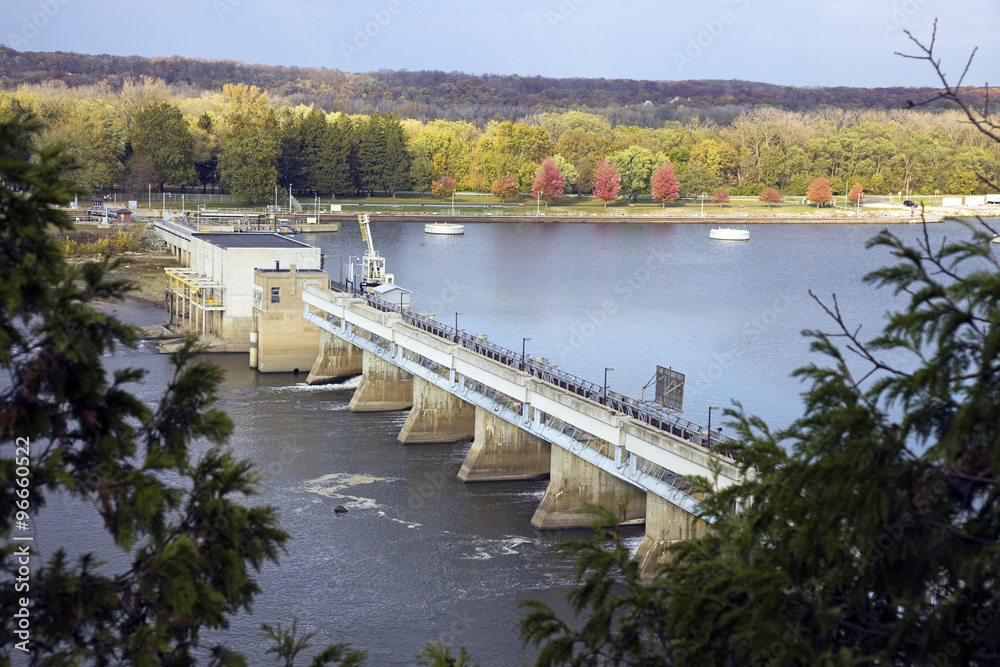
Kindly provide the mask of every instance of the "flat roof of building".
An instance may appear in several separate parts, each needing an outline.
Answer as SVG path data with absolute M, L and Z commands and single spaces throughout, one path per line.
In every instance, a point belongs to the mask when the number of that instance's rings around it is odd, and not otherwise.
M 313 248 L 309 245 L 282 235 L 270 233 L 236 232 L 216 232 L 214 233 L 193 233 L 192 236 L 222 248 L 298 248 L 302 247 Z

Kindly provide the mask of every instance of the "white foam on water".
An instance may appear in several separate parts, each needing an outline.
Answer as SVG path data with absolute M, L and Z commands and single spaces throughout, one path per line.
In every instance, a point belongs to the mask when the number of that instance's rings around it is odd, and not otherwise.
M 299 382 L 291 385 L 282 385 L 254 388 L 253 393 L 272 393 L 287 392 L 320 393 L 324 392 L 341 391 L 348 389 L 356 389 L 360 384 L 362 376 L 358 375 L 350 378 L 340 383 L 316 385 L 309 385 L 303 382 Z
M 343 493 L 344 490 L 383 482 L 392 482 L 397 480 L 393 478 L 382 478 L 363 474 L 333 473 L 305 482 L 306 491 L 340 501 L 349 509 L 374 509 L 379 506 L 376 499 Z

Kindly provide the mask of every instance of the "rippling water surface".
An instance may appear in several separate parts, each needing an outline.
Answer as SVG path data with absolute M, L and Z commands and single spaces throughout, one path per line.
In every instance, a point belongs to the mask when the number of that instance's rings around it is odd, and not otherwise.
M 846 318 L 873 336 L 885 311 L 895 306 L 891 294 L 861 285 L 860 277 L 890 260 L 884 251 L 864 251 L 865 241 L 878 230 L 870 226 L 750 225 L 750 242 L 710 242 L 707 225 L 541 225 L 467 224 L 464 237 L 427 236 L 419 224 L 373 222 L 374 243 L 401 285 L 413 290 L 413 307 L 451 324 L 459 311 L 459 327 L 517 351 L 526 336 L 529 355 L 546 357 L 567 371 L 601 383 L 606 366 L 612 388 L 637 397 L 659 363 L 687 374 L 684 417 L 703 423 L 709 405 L 728 405 L 734 398 L 775 426 L 785 426 L 799 414 L 801 385 L 788 374 L 809 359 L 801 330 L 832 327 L 807 290 L 827 300 L 835 293 Z M 546 482 L 464 484 L 455 479 L 468 444 L 402 446 L 396 439 L 406 413 L 352 413 L 346 409 L 357 380 L 329 387 L 304 387 L 292 375 L 260 375 L 248 369 L 245 354 L 212 357 L 227 371 L 221 405 L 235 421 L 234 450 L 257 463 L 265 479 L 258 501 L 278 506 L 282 527 L 294 536 L 279 567 L 267 566 L 259 577 L 263 590 L 251 616 L 237 617 L 225 640 L 253 656 L 250 664 L 266 664 L 259 623 L 298 620 L 301 627 L 317 631 L 316 643 L 345 641 L 369 651 L 369 665 L 412 664 L 421 645 L 438 640 L 467 647 L 482 665 L 524 665 L 534 656 L 518 640 L 519 600 L 537 596 L 559 606 L 572 580 L 572 563 L 556 549 L 563 534 L 541 534 L 528 525 Z M 51 553 L 60 543 L 72 551 L 106 547 L 92 509 L 54 498 L 39 527 L 39 550 Z M 364 251 L 356 225 L 344 225 L 339 233 L 304 237 L 322 248 L 337 279 L 341 259 Z M 169 376 L 167 360 L 145 348 L 109 359 L 109 365 L 143 366 L 151 372 L 142 394 L 152 402 Z M 160 321 L 163 312 L 123 305 L 118 313 L 143 325 Z M 930 228 L 934 238 L 961 233 L 955 223 Z M 896 226 L 893 231 L 907 239 L 921 232 L 920 226 Z M 339 516 L 332 510 L 340 503 L 350 511 Z M 634 529 L 629 538 L 637 545 L 642 529 Z

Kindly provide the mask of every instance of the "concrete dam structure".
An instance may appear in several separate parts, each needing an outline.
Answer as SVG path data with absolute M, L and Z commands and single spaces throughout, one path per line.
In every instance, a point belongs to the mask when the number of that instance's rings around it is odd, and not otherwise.
M 645 523 L 645 536 L 636 556 L 647 579 L 654 574 L 667 544 L 702 534 L 708 527 L 695 517 L 700 494 L 686 478 L 697 476 L 714 479 L 718 490 L 741 480 L 737 462 L 704 446 L 702 427 L 664 411 L 600 387 L 444 325 L 366 292 L 348 293 L 303 283 L 304 318 L 320 327 L 320 353 L 309 376 L 310 383 L 332 381 L 361 373 L 363 378 L 348 407 L 353 411 L 410 410 L 398 438 L 403 444 L 473 441 L 457 477 L 466 482 L 549 479 L 548 487 L 530 522 L 537 529 L 584 527 L 594 522 L 588 505 L 623 509 L 622 523 Z M 713 443 L 723 442 L 722 435 L 708 433 Z

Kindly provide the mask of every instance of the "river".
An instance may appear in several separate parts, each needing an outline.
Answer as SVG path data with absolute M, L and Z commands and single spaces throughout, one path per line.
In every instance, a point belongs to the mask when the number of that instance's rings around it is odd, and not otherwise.
M 811 359 L 802 329 L 831 329 L 833 324 L 807 292 L 811 289 L 828 302 L 835 293 L 845 318 L 871 338 L 881 326 L 883 312 L 899 305 L 889 292 L 862 285 L 861 276 L 891 260 L 886 252 L 863 247 L 879 227 L 847 225 L 750 225 L 750 242 L 710 242 L 707 225 L 466 224 L 464 237 L 431 236 L 419 224 L 373 222 L 374 243 L 398 283 L 413 291 L 413 307 L 452 325 L 457 311 L 459 327 L 515 350 L 526 336 L 528 355 L 546 357 L 564 370 L 601 383 L 606 366 L 610 388 L 638 397 L 659 364 L 687 374 L 684 417 L 703 424 L 710 405 L 729 406 L 734 399 L 778 428 L 800 415 L 802 385 L 789 374 Z M 535 597 L 560 606 L 572 579 L 572 560 L 557 550 L 561 539 L 582 532 L 540 533 L 528 525 L 546 482 L 463 484 L 455 478 L 468 444 L 403 446 L 395 439 L 406 413 L 350 413 L 346 408 L 357 380 L 336 386 L 305 387 L 292 375 L 261 375 L 247 368 L 247 355 L 219 355 L 212 358 L 227 371 L 220 402 L 237 426 L 231 444 L 237 454 L 255 461 L 265 477 L 258 502 L 278 506 L 282 527 L 294 536 L 279 566 L 265 566 L 253 615 L 237 617 L 222 639 L 251 655 L 251 664 L 270 664 L 258 625 L 298 618 L 300 628 L 317 632 L 316 643 L 346 642 L 368 651 L 370 666 L 414 664 L 420 646 L 438 640 L 465 646 L 483 666 L 529 664 L 535 651 L 522 648 L 517 631 L 521 599 Z M 44 556 L 63 544 L 73 551 L 107 547 L 93 508 L 56 497 L 38 523 L 38 549 Z M 140 395 L 152 402 L 168 378 L 168 360 L 145 347 L 109 358 L 109 366 L 142 366 L 150 371 Z M 357 225 L 344 225 L 340 232 L 300 237 L 322 248 L 336 280 L 342 258 L 364 252 Z M 162 311 L 124 304 L 118 314 L 140 325 L 162 322 Z M 933 238 L 962 234 L 956 222 L 931 227 Z M 921 227 L 893 226 L 899 236 L 914 240 Z M 628 539 L 637 546 L 643 532 L 632 528 Z M 332 511 L 339 503 L 350 510 L 340 516 Z

